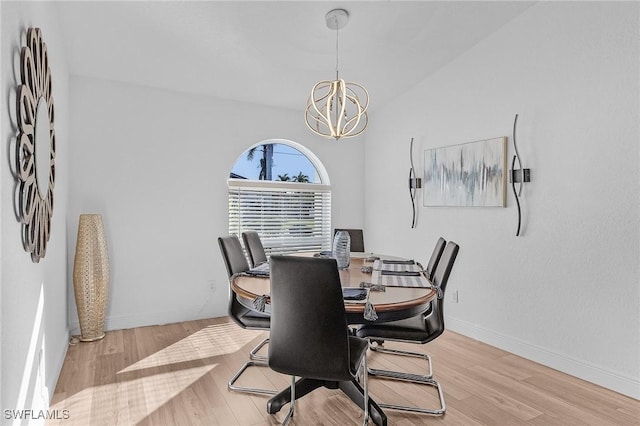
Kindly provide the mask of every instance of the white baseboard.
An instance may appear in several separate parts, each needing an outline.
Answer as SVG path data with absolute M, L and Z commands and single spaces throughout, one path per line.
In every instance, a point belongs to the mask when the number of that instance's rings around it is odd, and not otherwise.
M 112 316 L 105 319 L 105 331 L 128 329 L 138 327 L 167 324 L 215 317 L 220 315 L 214 315 L 209 310 L 194 314 L 194 310 L 185 310 L 181 311 L 160 312 L 150 313 L 145 313 L 136 315 Z M 80 331 L 79 320 L 70 321 L 71 335 L 79 335 Z
M 454 318 L 447 318 L 447 329 L 475 339 L 515 354 L 538 363 L 590 382 L 638 400 L 640 400 L 640 379 L 624 376 L 614 372 L 549 350 L 496 332 L 466 321 Z

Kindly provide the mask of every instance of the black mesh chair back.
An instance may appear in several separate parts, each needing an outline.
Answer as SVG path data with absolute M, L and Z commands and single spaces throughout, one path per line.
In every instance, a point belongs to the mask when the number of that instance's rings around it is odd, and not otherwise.
M 339 231 L 348 231 L 350 238 L 350 250 L 353 252 L 365 252 L 364 242 L 363 235 L 363 229 L 343 229 L 335 228 L 334 231 L 334 236 Z
M 270 319 L 269 315 L 250 308 L 252 300 L 242 299 L 230 288 L 229 293 L 228 313 L 231 319 L 242 328 L 249 329 L 268 330 L 270 327 Z M 237 236 L 230 235 L 225 237 L 219 237 L 218 242 L 228 275 L 230 280 L 236 274 L 248 271 L 250 268 L 243 251 L 241 243 Z M 267 362 L 265 357 L 256 353 L 268 342 L 268 338 L 264 338 L 250 353 L 250 361 L 246 362 L 231 379 L 228 384 L 229 389 L 239 392 L 272 395 L 276 392 L 274 390 L 238 386 L 234 384 L 249 366 L 267 366 Z
M 219 237 L 218 241 L 225 265 L 229 278 L 235 274 L 248 271 L 250 267 L 244 254 L 241 243 L 237 236 L 233 235 L 231 235 L 224 237 Z
M 446 245 L 446 241 L 444 238 L 440 237 L 436 243 L 426 269 L 425 271 L 428 279 L 432 280 L 437 266 L 442 256 L 444 249 Z
M 335 259 L 306 258 L 290 256 L 272 256 L 270 265 L 271 273 L 271 328 L 269 352 L 269 366 L 280 373 L 315 379 L 342 381 L 351 380 L 352 375 L 349 357 L 349 335 L 339 274 Z
M 270 319 L 269 315 L 257 311 L 251 308 L 252 301 L 247 299 L 242 299 L 234 292 L 230 289 L 228 309 L 228 314 L 237 324 L 243 328 L 252 329 L 261 329 L 268 330 L 270 326 Z M 251 270 L 243 252 L 241 243 L 235 234 L 225 237 L 219 237 L 218 240 L 227 271 L 230 279 L 235 274 L 245 272 Z
M 228 312 L 229 316 L 239 325 L 243 328 L 252 329 L 261 329 L 268 330 L 270 326 L 270 319 L 269 315 L 255 310 L 251 308 L 252 301 L 247 299 L 242 299 L 234 292 L 230 289 Z M 217 238 L 227 270 L 230 279 L 235 274 L 248 271 L 250 268 L 242 249 L 239 239 L 234 235 Z
M 429 336 L 426 341 L 430 341 L 434 339 L 444 332 L 445 327 L 444 322 L 444 295 L 449 277 L 459 250 L 459 246 L 456 243 L 449 241 L 446 246 L 434 273 L 432 280 L 433 285 L 440 287 L 443 296 L 432 303 L 432 310 L 430 314 L 426 316 L 425 321 Z
M 446 241 L 444 238 L 440 237 L 437 241 L 430 258 L 426 268 L 424 271 L 425 275 L 430 281 L 432 280 L 437 266 L 442 256 L 444 249 L 446 245 Z M 431 305 L 424 311 L 424 315 L 430 314 L 431 310 Z
M 267 262 L 267 259 L 264 248 L 259 235 L 256 231 L 246 231 L 242 233 L 242 237 L 244 244 L 249 256 L 251 263 L 251 267 L 254 268 L 262 264 Z

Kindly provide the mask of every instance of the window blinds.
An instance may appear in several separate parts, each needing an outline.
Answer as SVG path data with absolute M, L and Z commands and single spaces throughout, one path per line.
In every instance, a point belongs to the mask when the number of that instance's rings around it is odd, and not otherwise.
M 331 191 L 328 185 L 291 182 L 265 181 L 251 181 L 240 179 L 229 179 L 228 185 L 229 191 L 229 233 L 240 236 L 243 231 L 253 230 L 258 232 L 267 255 L 301 251 L 316 251 L 329 250 L 331 243 Z

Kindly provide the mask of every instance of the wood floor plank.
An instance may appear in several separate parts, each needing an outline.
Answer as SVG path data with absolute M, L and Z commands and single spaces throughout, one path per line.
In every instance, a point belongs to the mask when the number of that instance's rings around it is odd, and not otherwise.
M 416 414 L 407 414 L 415 419 L 416 425 L 432 424 L 436 425 L 457 426 L 482 426 L 486 424 L 480 422 L 461 411 L 455 406 L 448 405 L 445 415 L 440 417 L 430 417 L 426 418 L 425 416 Z
M 516 380 L 523 380 L 531 377 L 535 374 L 528 370 L 517 365 L 513 365 L 506 362 L 508 358 L 506 357 L 501 357 L 481 364 L 486 368 L 500 373 L 500 374 L 508 376 Z
M 640 420 L 637 416 L 633 418 L 616 410 L 616 407 L 611 405 L 611 401 L 604 389 L 599 390 L 604 394 L 601 395 L 595 390 L 584 382 L 577 385 L 562 381 L 556 380 L 553 376 L 543 373 L 526 379 L 525 382 L 535 385 L 538 388 L 545 390 L 555 397 L 575 406 L 582 405 L 585 400 L 592 401 L 588 404 L 584 405 L 582 409 L 606 423 L 613 416 L 615 416 L 620 425 L 638 425 Z
M 485 400 L 475 395 L 462 401 L 459 401 L 456 405 L 457 408 L 468 416 L 483 424 L 487 425 L 496 423 L 513 426 L 517 426 L 526 425 L 526 422 L 512 415 L 506 411 L 495 405 L 488 404 Z
M 584 412 L 584 407 L 579 406 L 575 406 L 551 395 L 539 388 L 524 381 L 518 381 L 506 376 L 504 376 L 480 366 L 476 366 L 476 368 L 467 370 L 466 375 L 480 381 L 484 381 L 500 391 L 511 395 L 515 398 L 525 401 L 528 405 L 545 413 L 553 413 L 558 417 L 563 419 L 567 425 L 589 425 L 598 426 L 603 420 Z M 586 404 L 589 402 L 585 401 L 582 403 Z
M 101 356 L 102 355 L 117 353 L 121 353 L 124 351 L 123 330 L 117 330 L 105 334 L 105 336 L 99 347 Z
M 510 393 L 503 390 L 499 390 L 483 381 L 481 376 L 471 377 L 468 373 L 469 369 L 478 368 L 473 366 L 466 370 L 462 371 L 451 370 L 448 366 L 444 365 L 439 368 L 439 374 L 447 378 L 458 385 L 467 389 L 475 389 L 474 395 L 490 404 L 495 406 L 522 420 L 529 420 L 542 414 L 543 412 L 527 404 L 527 401 L 522 398 L 517 398 Z
M 93 395 L 90 415 L 92 420 L 92 424 L 102 424 L 106 425 L 125 424 L 129 423 L 128 410 L 123 410 L 122 407 L 126 407 L 127 397 L 126 384 L 116 381 L 116 373 L 124 367 L 123 357 L 123 353 L 110 353 L 106 355 L 99 355 L 96 357 L 94 378 Z M 112 347 L 110 342 L 105 342 L 104 348 Z M 109 351 L 101 351 L 98 353 L 111 352 Z
M 267 336 L 267 332 L 244 330 L 225 317 L 108 332 L 103 340 L 69 347 L 52 400 L 51 409 L 68 410 L 69 419 L 47 421 L 46 425 L 65 426 L 124 425 L 170 425 L 273 426 L 282 421 L 290 406 L 286 405 L 274 416 L 265 412 L 268 397 L 231 392 L 227 388 L 227 381 L 248 358 L 249 351 Z M 389 426 L 445 425 L 452 426 L 537 425 L 552 426 L 617 425 L 640 425 L 640 402 L 458 334 L 447 331 L 427 346 L 385 341 L 386 347 L 430 353 L 434 364 L 434 376 L 443 386 L 447 408 L 445 416 L 435 417 L 386 409 Z M 341 426 L 362 424 L 363 411 L 339 391 L 321 388 L 296 401 L 296 414 L 291 424 L 295 426 Z M 437 394 L 433 388 L 397 381 L 370 379 L 370 390 L 375 399 L 406 405 L 437 405 Z M 247 385 L 281 390 L 289 385 L 289 378 L 267 368 L 252 367 L 240 380 Z M 409 372 L 424 371 L 426 367 L 424 360 L 374 353 L 369 353 L 370 366 Z

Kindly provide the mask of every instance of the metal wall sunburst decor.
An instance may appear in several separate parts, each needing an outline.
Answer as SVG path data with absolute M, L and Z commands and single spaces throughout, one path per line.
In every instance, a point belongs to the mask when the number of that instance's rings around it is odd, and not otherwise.
M 15 158 L 18 183 L 16 198 L 16 205 L 18 218 L 22 225 L 22 237 L 24 249 L 31 254 L 32 261 L 36 263 L 45 256 L 47 243 L 50 236 L 51 220 L 53 209 L 53 192 L 55 184 L 55 152 L 56 142 L 54 126 L 54 104 L 52 94 L 52 84 L 47 47 L 43 40 L 41 30 L 37 28 L 28 28 L 26 46 L 22 46 L 20 62 L 21 83 L 18 87 L 17 106 L 17 123 L 19 132 L 17 137 Z

